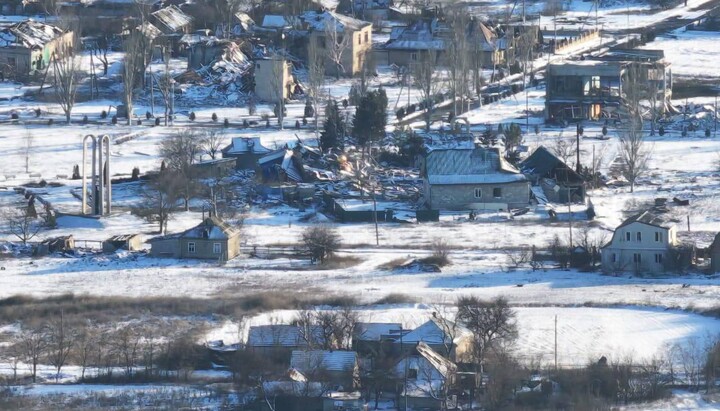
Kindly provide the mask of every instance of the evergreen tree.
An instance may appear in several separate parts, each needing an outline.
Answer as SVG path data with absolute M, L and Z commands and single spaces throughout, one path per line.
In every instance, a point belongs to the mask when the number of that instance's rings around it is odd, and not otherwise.
M 343 139 L 345 135 L 345 125 L 342 118 L 337 101 L 331 99 L 326 106 L 325 111 L 325 119 L 320 137 L 320 145 L 323 151 L 327 151 L 333 148 L 342 148 L 344 144 Z
M 373 142 L 381 140 L 385 135 L 385 129 L 387 122 L 387 116 L 386 112 L 388 101 L 387 96 L 383 88 L 377 90 L 368 92 L 361 98 L 360 103 L 356 108 L 356 112 L 353 121 L 353 134 L 358 141 L 359 145 L 365 146 Z

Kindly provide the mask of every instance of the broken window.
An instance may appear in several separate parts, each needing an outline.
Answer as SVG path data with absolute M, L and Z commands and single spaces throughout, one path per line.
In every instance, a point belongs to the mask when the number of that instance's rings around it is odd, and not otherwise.
M 501 198 L 502 196 L 502 189 L 497 187 L 495 188 L 493 188 L 493 197 L 496 198 Z
M 474 191 L 474 197 L 477 198 L 482 198 L 482 189 L 480 188 L 475 188 Z

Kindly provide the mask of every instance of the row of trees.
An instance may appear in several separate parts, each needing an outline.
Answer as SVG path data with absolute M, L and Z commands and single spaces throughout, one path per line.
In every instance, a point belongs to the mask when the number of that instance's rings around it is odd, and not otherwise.
M 121 368 L 125 379 L 150 378 L 154 377 L 171 378 L 182 377 L 180 370 L 192 370 L 203 361 L 204 355 L 192 338 L 194 331 L 175 325 L 171 327 L 160 327 L 156 324 L 130 322 L 119 327 L 89 322 L 70 323 L 61 312 L 49 320 L 38 324 L 21 324 L 22 331 L 12 339 L 3 356 L 9 363 L 13 373 L 12 378 L 15 382 L 21 372 L 29 371 L 32 382 L 36 382 L 40 365 L 50 364 L 54 369 L 53 376 L 56 380 L 63 378 L 62 369 L 68 365 L 80 366 L 80 379 L 93 378 L 113 378 L 113 373 L 116 368 Z

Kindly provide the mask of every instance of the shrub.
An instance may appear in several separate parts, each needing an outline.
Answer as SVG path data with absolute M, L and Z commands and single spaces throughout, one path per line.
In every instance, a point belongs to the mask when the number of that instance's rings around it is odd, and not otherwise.
M 154 126 L 159 126 L 160 124 L 160 117 L 157 117 L 155 120 L 154 124 L 156 125 Z
M 145 115 L 147 120 L 151 119 L 152 118 L 152 114 L 148 111 L 146 111 Z
M 341 242 L 340 236 L 331 228 L 326 226 L 312 226 L 304 231 L 301 238 L 305 248 L 311 256 L 312 262 L 317 262 L 324 263 L 328 257 L 329 257 L 340 248 Z
M 296 120 L 295 124 L 295 128 L 298 129 L 300 129 L 300 121 L 298 120 Z
M 249 123 L 248 123 L 247 119 L 243 119 L 242 126 L 245 128 L 249 127 Z
M 118 120 L 116 115 L 113 115 L 113 117 L 111 119 L 112 124 L 117 124 Z
M 86 115 L 84 115 L 82 121 L 83 124 L 88 124 L 88 116 Z
M 11 119 L 15 120 L 19 119 L 19 117 L 18 113 L 14 112 L 12 113 L 11 114 Z
M 108 113 L 106 112 L 108 111 L 103 110 L 100 115 L 101 119 L 103 119 L 107 118 Z
M 446 240 L 441 239 L 437 239 L 433 241 L 431 246 L 432 254 L 428 257 L 418 260 L 422 263 L 427 264 L 433 264 L 442 267 L 450 264 L 450 249 L 448 244 Z
M 134 167 L 132 171 L 131 180 L 136 181 L 138 180 L 140 175 L 140 171 L 139 167 Z
M 213 122 L 216 122 L 218 119 L 218 117 L 216 113 L 212 113 L 212 114 L 211 118 Z
M 196 114 L 194 112 L 190 112 L 189 116 L 189 120 L 191 121 L 195 121 L 196 117 Z
M 229 128 L 230 122 L 229 124 L 229 119 L 225 118 L 223 122 L 223 127 L 225 128 Z
M 41 112 L 40 108 L 36 108 L 35 111 L 34 109 L 36 117 L 40 117 L 41 113 Z

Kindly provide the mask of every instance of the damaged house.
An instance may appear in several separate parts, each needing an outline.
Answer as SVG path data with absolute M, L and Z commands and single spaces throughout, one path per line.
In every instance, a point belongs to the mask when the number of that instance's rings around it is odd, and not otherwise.
M 289 48 L 291 52 L 306 56 L 308 61 L 311 48 L 316 48 L 318 54 L 325 57 L 324 65 L 326 74 L 331 75 L 342 75 L 353 76 L 361 73 L 367 59 L 367 54 L 372 50 L 372 23 L 360 20 L 328 10 L 311 10 L 297 16 L 266 15 L 258 32 L 274 43 L 281 42 L 283 48 Z
M 260 137 L 236 137 L 232 139 L 231 144 L 222 149 L 222 154 L 223 158 L 235 158 L 235 168 L 239 170 L 246 169 L 254 169 L 257 167 L 259 159 L 267 154 L 274 151 L 262 145 Z
M 323 11 L 308 11 L 298 17 L 303 29 L 307 31 L 307 48 L 316 47 L 320 54 L 326 56 L 325 67 L 326 75 L 342 75 L 353 76 L 361 73 L 372 47 L 372 27 L 371 23 L 330 11 Z M 340 65 L 330 56 L 334 53 L 325 50 L 333 50 L 340 53 Z M 333 46 L 333 42 L 340 45 Z
M 540 146 L 526 159 L 520 163 L 520 169 L 532 183 L 532 192 L 540 204 L 546 200 L 553 203 L 583 202 L 586 194 L 584 179 L 574 170 L 544 147 Z
M 426 205 L 432 210 L 506 210 L 527 207 L 530 193 L 529 182 L 525 175 L 508 163 L 497 148 L 478 147 L 473 148 L 439 149 L 430 151 L 426 156 L 422 173 L 424 180 L 424 196 Z
M 389 65 L 407 66 L 418 61 L 423 54 L 434 53 L 437 61 L 442 63 L 446 61 L 446 53 L 452 40 L 453 33 L 448 25 L 439 18 L 425 18 L 417 21 L 406 27 L 394 27 L 388 41 L 381 49 L 387 56 L 387 61 Z M 490 67 L 504 62 L 506 53 L 506 40 L 486 24 L 472 17 L 466 26 L 465 33 L 474 49 L 470 51 L 475 67 Z
M 25 79 L 30 76 L 44 72 L 51 63 L 53 57 L 62 58 L 65 49 L 73 47 L 74 33 L 49 24 L 42 23 L 31 20 L 27 20 L 0 30 L 0 71 L 5 78 Z
M 399 381 L 400 403 L 407 404 L 408 409 L 430 409 L 434 410 L 447 409 L 455 409 L 456 399 L 449 395 L 450 387 L 454 385 L 458 368 L 456 364 L 441 355 L 424 342 L 419 342 L 416 346 L 416 354 L 407 356 L 399 361 L 394 368 L 395 379 Z
M 224 39 L 219 39 L 213 36 L 206 36 L 198 34 L 186 34 L 180 40 L 180 44 L 185 47 L 188 59 L 187 70 L 196 70 L 206 66 L 210 66 L 219 61 L 226 61 L 241 65 L 250 65 L 250 60 L 241 50 L 239 45 L 232 41 Z
M 648 101 L 660 112 L 664 112 L 669 105 L 672 91 L 672 79 L 669 62 L 665 61 L 663 50 L 625 50 L 620 49 L 610 51 L 600 56 L 577 61 L 566 61 L 548 64 L 546 72 L 547 83 L 545 115 L 547 121 L 563 121 L 596 120 L 603 118 L 618 118 L 626 116 L 626 104 L 629 93 L 638 93 L 640 98 Z
M 255 94 L 261 101 L 276 102 L 281 98 L 286 99 L 292 95 L 295 83 L 292 74 L 292 65 L 282 56 L 277 55 L 269 57 L 256 59 L 254 65 Z
M 193 18 L 185 13 L 179 7 L 171 5 L 154 12 L 150 14 L 150 21 L 155 27 L 159 29 L 162 34 L 161 38 L 173 54 L 178 52 L 181 38 L 192 31 L 193 25 Z

